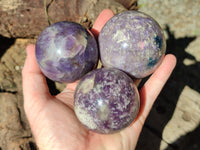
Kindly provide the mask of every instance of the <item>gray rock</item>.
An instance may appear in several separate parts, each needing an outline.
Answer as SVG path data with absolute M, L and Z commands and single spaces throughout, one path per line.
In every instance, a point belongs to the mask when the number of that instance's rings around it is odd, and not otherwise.
M 200 34 L 200 21 L 199 23 L 200 17 L 200 1 L 198 0 L 165 0 L 167 1 L 159 0 L 150 0 L 152 1 L 146 0 L 139 0 L 138 2 L 139 6 L 139 10 L 144 12 L 150 15 L 158 21 L 160 25 L 164 28 L 167 24 L 174 33 L 176 38 L 178 38 L 188 36 L 199 36 Z
M 13 42 L 15 44 L 5 49 L 1 49 L 3 53 L 0 62 L 0 119 L 0 149 L 3 150 L 22 150 L 20 149 L 27 150 L 32 150 L 36 149 L 30 128 L 27 120 L 25 114 L 23 107 L 22 84 L 21 72 L 23 67 L 24 62 L 26 55 L 25 48 L 28 43 L 31 43 L 35 40 L 18 39 Z M 6 43 L 6 40 L 3 41 Z
M 0 148 L 3 150 L 12 150 L 19 149 L 25 146 L 30 148 L 30 146 L 29 144 L 34 141 L 32 135 L 32 134 L 28 125 L 28 123 L 25 118 L 22 106 L 21 106 L 19 101 L 22 97 L 19 99 L 18 98 L 15 94 L 7 93 L 0 93 Z

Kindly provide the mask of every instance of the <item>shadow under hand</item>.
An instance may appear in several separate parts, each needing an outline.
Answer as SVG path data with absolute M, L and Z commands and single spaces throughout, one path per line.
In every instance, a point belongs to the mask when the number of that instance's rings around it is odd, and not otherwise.
M 60 93 L 60 92 L 56 87 L 56 86 L 55 82 L 47 78 L 46 79 L 49 90 L 50 94 L 52 95 L 56 95 Z
M 200 141 L 199 143 L 200 137 L 200 124 L 195 130 L 189 133 L 183 137 L 182 137 L 181 136 L 179 140 L 182 140 L 180 139 L 183 138 L 184 143 L 181 148 L 181 150 L 199 150 L 200 148 Z
M 200 77 L 197 70 L 200 70 L 200 62 L 196 61 L 195 57 L 186 52 L 185 50 L 187 47 L 196 37 L 188 37 L 180 38 L 176 39 L 173 34 L 170 30 L 168 26 L 167 26 L 166 30 L 168 34 L 167 47 L 167 53 L 174 54 L 177 59 L 177 65 L 171 76 L 154 104 L 152 109 L 146 121 L 143 129 L 140 136 L 136 150 L 160 150 L 160 146 L 162 138 L 162 134 L 165 127 L 171 118 L 174 112 L 179 97 L 184 87 L 187 85 L 198 92 L 200 92 Z M 180 142 L 176 142 L 172 143 L 168 143 L 168 150 L 175 150 L 180 149 Z M 194 61 L 195 63 L 191 65 L 187 66 L 183 62 L 186 58 Z M 144 79 L 143 84 L 146 80 L 148 79 Z

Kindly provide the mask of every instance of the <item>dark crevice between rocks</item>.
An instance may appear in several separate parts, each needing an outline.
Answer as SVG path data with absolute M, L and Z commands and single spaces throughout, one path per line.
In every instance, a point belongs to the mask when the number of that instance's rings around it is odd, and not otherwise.
M 32 150 L 37 150 L 37 146 L 34 142 L 30 141 L 29 144 L 29 145 L 31 149 Z
M 1 35 L 0 36 L 0 61 L 1 59 L 1 58 L 7 50 L 9 48 L 14 44 L 16 39 L 14 38 L 8 38 Z
M 1 89 L 0 87 L 0 93 L 4 93 L 17 94 L 17 91 L 12 91 L 4 89 Z
M 35 143 L 31 141 L 29 141 L 29 142 L 19 146 L 20 150 L 38 150 L 38 149 Z M 0 150 L 1 150 L 1 149 L 0 148 Z
M 17 110 L 19 114 L 19 121 L 21 125 L 21 126 L 25 131 L 26 129 L 24 122 L 22 120 L 22 116 L 21 111 L 19 107 L 17 107 Z
M 49 25 L 53 24 L 52 23 L 52 20 L 49 15 L 48 12 L 49 7 L 50 7 L 54 0 L 51 0 L 47 5 L 47 0 L 44 0 L 44 9 L 47 20 Z
M 30 139 L 34 136 L 31 135 L 29 136 L 23 136 L 22 139 Z
M 138 10 L 138 2 L 137 1 L 133 3 L 128 7 L 128 10 Z

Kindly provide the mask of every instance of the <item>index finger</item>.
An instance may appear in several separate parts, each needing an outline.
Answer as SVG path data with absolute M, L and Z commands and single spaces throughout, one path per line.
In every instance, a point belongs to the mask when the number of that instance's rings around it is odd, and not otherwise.
M 108 9 L 104 9 L 99 15 L 96 20 L 91 30 L 95 37 L 97 38 L 99 34 L 99 33 L 108 20 L 114 16 L 114 14 L 112 10 Z

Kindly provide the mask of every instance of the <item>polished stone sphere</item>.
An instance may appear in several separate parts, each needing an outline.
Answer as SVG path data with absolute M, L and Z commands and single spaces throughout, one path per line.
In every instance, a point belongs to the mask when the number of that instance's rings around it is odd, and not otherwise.
M 133 122 L 137 115 L 139 110 L 140 104 L 139 96 L 137 88 L 134 84 L 131 78 L 123 72 L 117 69 L 111 68 L 102 68 L 91 71 L 82 78 L 77 86 L 74 97 L 74 108 L 76 116 L 85 127 L 95 132 L 105 134 L 114 133 L 119 131 L 127 127 Z
M 43 31 L 38 38 L 36 44 L 36 58 L 41 70 L 45 76 L 54 81 L 64 83 L 68 83 L 73 82 L 79 79 L 83 76 L 90 71 L 94 69 L 98 61 L 98 51 L 97 44 L 95 39 L 88 30 L 79 24 L 77 23 L 64 21 L 62 22 L 58 22 L 47 27 Z
M 166 50 L 166 43 L 163 32 L 161 28 L 157 22 L 151 17 L 141 12 L 137 11 L 126 11 L 116 15 L 109 20 L 105 25 L 101 31 L 99 35 L 99 41 L 100 55 L 103 66 L 108 67 L 112 67 L 117 68 L 136 78 L 143 78 L 153 73 L 155 70 L 161 63 Z

